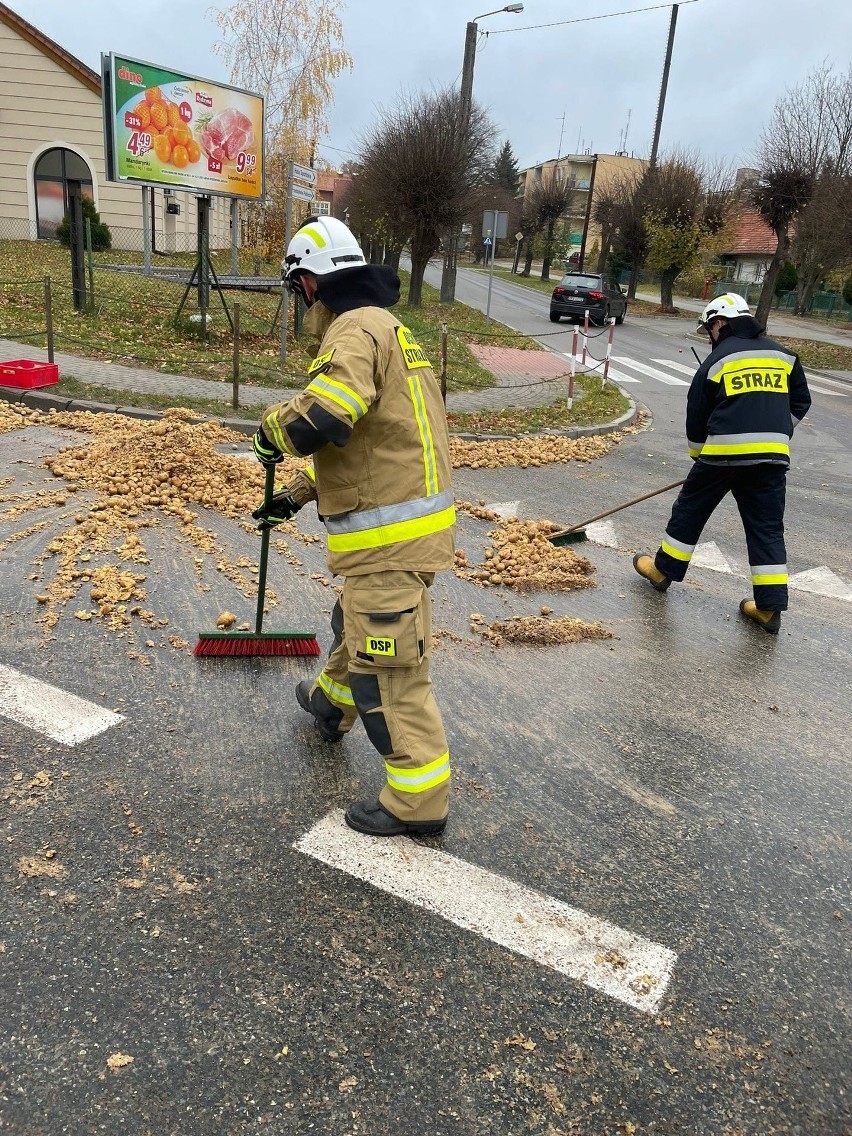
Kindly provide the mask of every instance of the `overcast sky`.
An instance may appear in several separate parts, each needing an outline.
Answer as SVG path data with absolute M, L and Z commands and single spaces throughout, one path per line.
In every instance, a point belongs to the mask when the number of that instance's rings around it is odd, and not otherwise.
M 563 0 L 526 0 L 523 13 L 490 15 L 479 22 L 473 97 L 490 112 L 499 145 L 508 138 L 521 167 L 578 150 L 648 154 L 653 136 L 671 6 L 582 23 L 564 21 L 651 6 L 656 0 L 592 0 L 570 5 Z M 681 0 L 660 148 L 689 147 L 740 166 L 752 164 L 755 142 L 777 96 L 826 60 L 845 72 L 852 55 L 852 2 L 839 0 Z M 467 22 L 493 6 L 464 0 L 349 0 L 343 9 L 344 45 L 354 58 L 354 69 L 337 80 L 335 101 L 319 154 L 335 165 L 355 156 L 359 136 L 403 91 L 414 92 L 459 83 Z M 213 80 L 229 78 L 212 48 L 218 34 L 206 0 L 149 0 L 135 5 L 112 0 L 7 0 L 7 5 L 97 71 L 101 51 L 113 51 Z

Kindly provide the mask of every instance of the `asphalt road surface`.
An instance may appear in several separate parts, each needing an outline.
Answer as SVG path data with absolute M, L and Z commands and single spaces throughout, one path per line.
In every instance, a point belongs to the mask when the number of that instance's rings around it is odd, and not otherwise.
M 129 642 L 67 611 L 50 637 L 36 624 L 39 553 L 60 524 L 58 508 L 39 511 L 47 527 L 2 546 L 0 584 L 0 792 L 5 858 L 0 916 L 0 1132 L 24 1136 L 107 1133 L 155 1136 L 527 1135 L 840 1136 L 849 1132 L 849 715 L 851 605 L 849 395 L 821 395 L 797 437 L 788 516 L 791 572 L 829 571 L 802 579 L 777 639 L 739 620 L 745 551 L 735 512 L 721 509 L 705 536 L 704 564 L 663 597 L 632 573 L 631 551 L 655 546 L 669 513 L 666 496 L 619 515 L 579 550 L 593 562 L 597 587 L 565 595 L 481 590 L 447 572 L 436 581 L 434 679 L 450 740 L 455 775 L 451 821 L 442 839 L 377 842 L 341 830 L 338 810 L 379 788 L 381 764 L 359 728 L 337 748 L 324 745 L 292 698 L 292 687 L 315 668 L 307 659 L 197 659 L 168 645 L 167 633 L 193 640 L 226 606 L 251 619 L 250 603 L 186 545 L 166 522 L 146 533 L 148 605 L 171 622 L 152 634 L 147 667 L 129 657 Z M 682 419 L 685 388 L 620 364 L 653 422 L 594 464 L 457 472 L 456 496 L 570 523 L 683 474 Z M 315 628 L 324 650 L 331 640 L 321 544 L 299 546 L 300 570 L 276 554 L 268 581 L 280 599 L 266 625 Z M 601 621 L 613 638 L 545 649 L 488 646 L 470 628 L 470 615 L 536 614 L 544 603 L 556 614 Z M 43 429 L 0 435 L 1 495 L 36 493 L 50 478 L 40 461 L 71 438 Z M 628 315 L 614 354 L 673 376 L 685 373 L 650 360 L 689 363 L 692 340 Z M 496 286 L 504 323 L 551 329 L 541 297 Z M 257 558 L 257 538 L 213 514 L 202 519 L 233 557 Z M 473 560 L 488 546 L 488 523 L 461 516 L 458 543 Z M 305 534 L 321 531 L 313 509 L 298 518 Z M 22 528 L 4 513 L 0 543 Z

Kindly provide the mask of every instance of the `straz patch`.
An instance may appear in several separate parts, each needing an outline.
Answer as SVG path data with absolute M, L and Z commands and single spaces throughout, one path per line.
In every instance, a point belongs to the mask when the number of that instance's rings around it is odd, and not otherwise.
M 331 362 L 336 349 L 332 348 L 331 350 L 317 357 L 310 363 L 307 373 L 311 376 L 321 373 L 327 373 L 331 368 Z
M 403 353 L 406 366 L 409 370 L 413 370 L 432 366 L 422 349 L 415 341 L 410 330 L 402 325 L 396 328 L 397 338 Z
M 759 370 L 723 374 L 725 393 L 730 396 L 753 391 L 775 391 L 783 393 L 788 393 L 788 376 L 786 372 L 779 370 Z
M 395 657 L 397 653 L 396 648 L 396 639 L 390 638 L 380 638 L 368 636 L 365 640 L 366 653 L 370 655 L 379 655 L 385 657 Z

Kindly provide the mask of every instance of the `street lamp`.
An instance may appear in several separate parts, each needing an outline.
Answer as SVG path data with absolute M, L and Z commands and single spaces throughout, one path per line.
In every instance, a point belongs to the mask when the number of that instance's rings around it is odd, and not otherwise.
M 475 59 L 477 28 L 477 21 L 488 16 L 505 12 L 515 14 L 522 12 L 524 8 L 523 3 L 511 3 L 500 9 L 478 16 L 467 24 L 461 86 L 462 122 L 469 121 L 472 99 L 473 76 Z

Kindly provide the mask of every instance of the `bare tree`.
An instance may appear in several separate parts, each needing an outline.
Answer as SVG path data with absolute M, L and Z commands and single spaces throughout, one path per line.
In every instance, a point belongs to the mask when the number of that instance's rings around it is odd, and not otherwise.
M 825 276 L 852 259 L 852 176 L 825 174 L 817 181 L 811 200 L 796 219 L 795 232 L 790 244 L 790 257 L 798 273 L 796 313 L 802 315 L 809 310 L 816 287 Z
M 404 227 L 410 240 L 411 268 L 408 303 L 415 307 L 421 304 L 423 278 L 428 261 L 440 250 L 443 235 L 457 231 L 469 209 L 473 193 L 483 183 L 494 160 L 490 143 L 495 131 L 481 108 L 474 107 L 467 122 L 463 116 L 460 92 L 449 89 L 428 94 L 403 94 L 395 108 L 385 113 L 377 124 L 363 137 L 360 148 L 362 189 L 375 217 L 397 217 L 396 231 Z
M 527 237 L 527 259 L 524 270 L 520 275 L 528 276 L 531 269 L 533 246 L 537 238 L 542 237 L 543 252 L 541 278 L 544 282 L 550 279 L 549 272 L 553 254 L 556 225 L 566 212 L 572 201 L 576 187 L 572 179 L 557 180 L 554 170 L 544 170 L 539 182 L 525 195 L 523 207 L 523 229 Z
M 760 141 L 759 156 L 761 179 L 753 201 L 777 237 L 777 248 L 765 276 L 755 316 L 762 325 L 766 324 L 780 271 L 789 254 L 791 226 L 812 199 L 818 179 L 828 174 L 843 175 L 852 172 L 852 66 L 844 75 L 836 76 L 831 65 L 823 64 L 801 84 L 791 89 L 777 101 Z
M 626 172 L 611 179 L 609 183 L 596 189 L 592 217 L 601 230 L 600 248 L 596 270 L 600 272 L 604 270 L 613 245 L 626 221 L 626 216 L 640 180 L 635 173 Z

